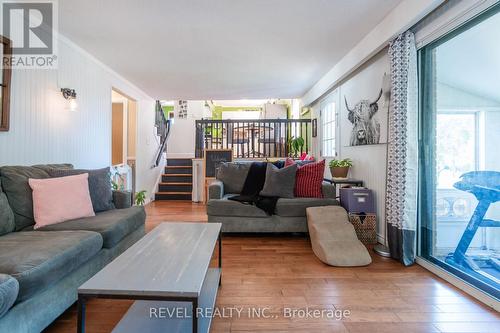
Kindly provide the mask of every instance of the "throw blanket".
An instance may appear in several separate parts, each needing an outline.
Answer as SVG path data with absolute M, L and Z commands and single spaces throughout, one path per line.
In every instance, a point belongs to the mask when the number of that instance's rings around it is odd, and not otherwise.
M 274 213 L 278 197 L 268 197 L 260 196 L 260 192 L 263 188 L 265 183 L 267 162 L 253 162 L 250 167 L 246 178 L 244 184 L 242 191 L 239 196 L 230 197 L 229 200 L 232 200 L 247 204 L 252 204 L 265 211 L 269 215 L 275 214 Z

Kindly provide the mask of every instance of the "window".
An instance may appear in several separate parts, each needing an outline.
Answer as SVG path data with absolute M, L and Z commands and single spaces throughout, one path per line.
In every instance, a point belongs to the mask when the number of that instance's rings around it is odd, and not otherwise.
M 9 131 L 9 115 L 10 87 L 11 71 L 10 67 L 4 67 L 4 63 L 9 63 L 8 59 L 12 53 L 10 40 L 0 35 L 0 101 L 0 131 Z
M 421 256 L 496 298 L 500 298 L 500 178 L 500 151 L 498 147 L 500 140 L 500 86 L 497 79 L 500 68 L 500 46 L 494 42 L 500 29 L 500 5 L 497 6 L 444 37 L 420 50 L 421 82 L 420 139 L 419 239 L 421 244 L 420 251 Z
M 338 95 L 336 90 L 327 100 L 321 102 L 320 107 L 321 129 L 321 156 L 326 157 L 335 157 L 337 154 L 336 146 L 337 120 L 337 104 L 335 99 Z
M 436 126 L 437 126 L 436 135 L 436 150 L 440 152 L 437 156 L 436 165 L 437 173 L 437 187 L 441 189 L 448 189 L 452 188 L 455 181 L 463 174 L 469 171 L 477 171 L 477 147 L 476 128 L 477 118 L 476 113 L 466 112 L 450 112 L 438 110 Z

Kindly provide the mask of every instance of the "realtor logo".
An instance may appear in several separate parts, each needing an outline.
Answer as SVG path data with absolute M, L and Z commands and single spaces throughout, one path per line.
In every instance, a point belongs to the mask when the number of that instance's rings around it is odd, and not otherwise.
M 5 66 L 13 68 L 55 68 L 57 56 L 56 55 L 56 21 L 57 23 L 56 1 L 48 0 L 43 1 L 3 1 L 1 9 L 2 24 L 0 33 L 11 40 L 12 46 L 12 55 L 11 59 L 4 58 L 2 61 Z

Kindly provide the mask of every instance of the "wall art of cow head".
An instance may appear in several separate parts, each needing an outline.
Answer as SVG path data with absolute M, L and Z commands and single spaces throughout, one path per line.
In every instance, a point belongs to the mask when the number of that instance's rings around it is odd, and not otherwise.
M 350 144 L 351 146 L 372 144 L 378 144 L 380 139 L 380 123 L 373 117 L 379 108 L 378 103 L 383 93 L 382 88 L 379 94 L 375 101 L 371 102 L 368 100 L 361 100 L 352 108 L 350 109 L 346 96 L 344 96 L 346 106 L 348 113 L 348 120 L 354 125 L 351 133 Z

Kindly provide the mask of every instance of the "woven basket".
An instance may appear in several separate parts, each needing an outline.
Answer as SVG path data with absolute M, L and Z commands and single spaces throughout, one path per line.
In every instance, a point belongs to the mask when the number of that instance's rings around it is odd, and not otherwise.
M 363 244 L 377 244 L 376 223 L 376 214 L 368 214 L 364 215 L 349 213 L 349 220 L 353 225 L 358 238 Z

